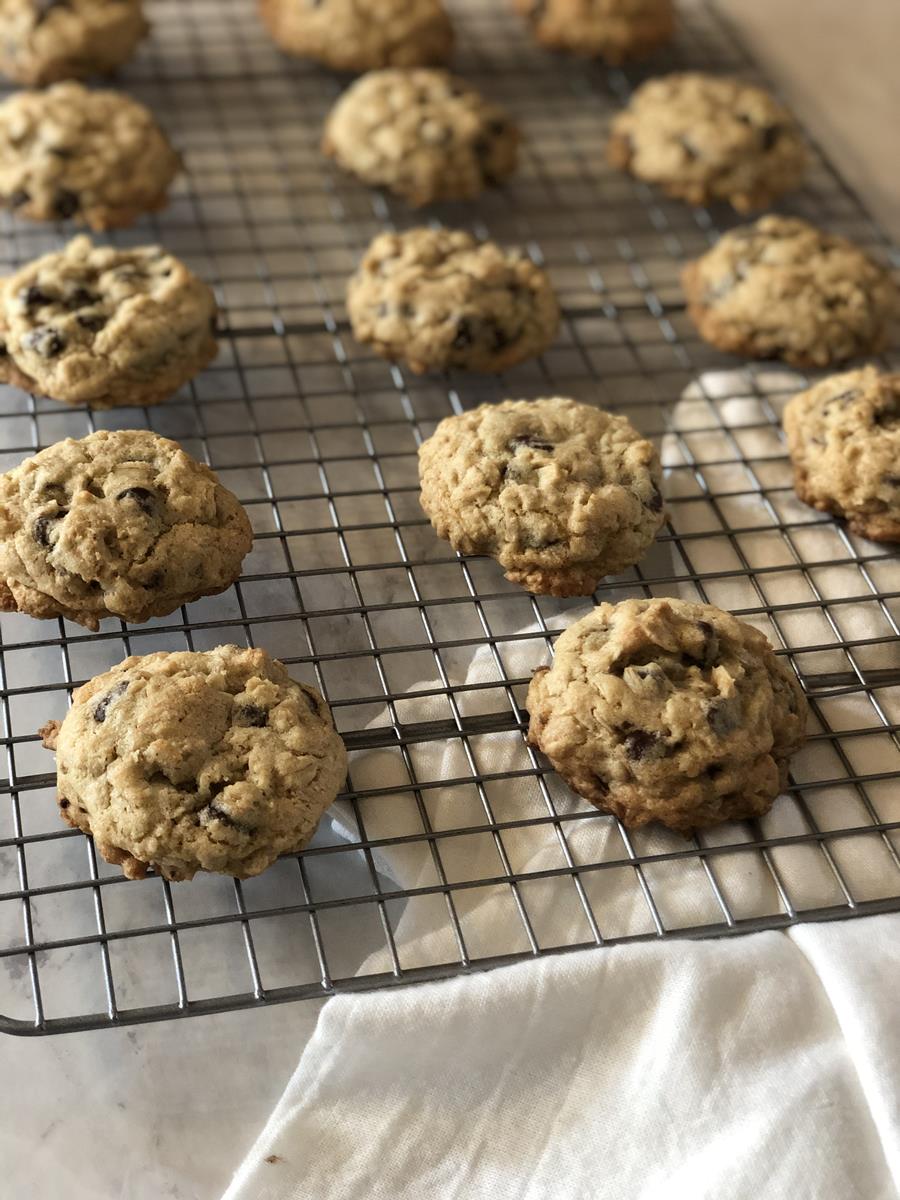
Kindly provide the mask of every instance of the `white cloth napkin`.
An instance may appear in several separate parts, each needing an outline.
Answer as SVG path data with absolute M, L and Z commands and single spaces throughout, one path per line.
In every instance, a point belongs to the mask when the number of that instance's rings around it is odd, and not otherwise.
M 572 1200 L 666 1200 L 687 1195 L 698 1200 L 895 1200 L 900 1193 L 900 1034 L 894 998 L 900 965 L 900 917 L 894 915 L 722 941 L 645 944 L 577 952 L 465 978 L 403 990 L 336 999 L 328 1004 L 286 1093 L 228 1192 L 225 1200 Z
M 583 951 L 433 985 L 334 999 L 328 1006 L 284 1096 L 229 1192 L 226 1200 L 366 1200 L 518 1198 L 537 1200 L 788 1197 L 792 1200 L 896 1200 L 900 1183 L 900 1114 L 895 1080 L 900 1066 L 900 1033 L 895 1019 L 900 916 L 703 943 L 682 941 Z M 456 962 L 460 955 L 438 879 L 432 844 L 408 837 L 423 830 L 410 784 L 418 784 L 431 829 L 463 831 L 436 842 L 442 874 L 451 885 L 503 877 L 503 855 L 521 882 L 455 888 L 451 899 L 470 958 L 529 951 L 529 935 L 544 949 L 592 941 L 591 915 L 607 939 L 723 921 L 722 899 L 736 918 L 845 902 L 842 884 L 859 900 L 896 894 L 896 867 L 878 833 L 831 841 L 831 862 L 814 844 L 789 842 L 770 850 L 653 861 L 655 855 L 685 852 L 684 840 L 655 827 L 634 834 L 626 846 L 618 827 L 548 774 L 542 792 L 519 731 L 414 743 L 352 756 L 351 774 L 360 801 L 368 839 L 408 838 L 374 853 L 377 869 L 399 889 L 424 892 L 387 909 L 401 969 Z M 672 414 L 678 432 L 663 441 L 673 527 L 685 536 L 693 571 L 708 572 L 705 599 L 736 610 L 814 600 L 809 579 L 830 600 L 863 594 L 868 584 L 858 568 L 812 567 L 807 578 L 794 566 L 848 557 L 833 526 L 797 502 L 757 395 L 741 395 L 740 375 L 708 375 L 686 393 Z M 510 701 L 501 680 L 526 677 L 548 654 L 528 602 L 516 593 L 491 613 L 492 629 L 538 636 L 442 651 L 441 665 L 462 717 L 498 712 Z M 848 670 L 840 638 L 877 638 L 890 629 L 877 603 L 832 608 L 834 627 L 815 606 L 750 617 L 779 647 L 834 646 L 799 662 L 809 678 Z M 808 834 L 811 819 L 828 829 L 866 825 L 869 819 L 852 784 L 780 799 L 761 827 L 767 838 Z M 399 720 L 446 721 L 444 682 L 411 658 Z M 748 457 L 766 461 L 765 501 L 741 467 L 704 469 L 720 499 L 714 509 L 685 462 L 722 461 L 738 441 Z M 860 729 L 879 722 L 868 696 L 859 692 L 818 701 L 833 729 Z M 791 766 L 796 783 L 840 778 L 843 768 L 828 740 L 813 740 Z M 892 770 L 897 750 L 888 736 L 865 738 L 865 771 Z M 670 541 L 650 551 L 645 577 L 688 573 Z M 885 643 L 855 651 L 860 667 L 895 665 L 900 647 Z M 563 628 L 589 609 L 590 600 L 541 609 L 550 628 Z M 796 383 L 775 370 L 756 382 L 777 407 Z M 389 949 L 382 939 L 370 944 L 362 975 L 392 970 Z M 869 786 L 884 820 L 900 818 L 897 788 Z M 355 814 L 339 806 L 327 837 L 353 843 Z M 483 824 L 547 816 L 550 803 L 563 822 L 504 827 L 498 842 Z M 882 587 L 900 587 L 900 565 L 886 557 L 868 569 Z M 707 834 L 706 845 L 737 845 L 750 835 L 740 824 Z M 808 524 L 792 532 L 790 557 L 775 518 Z M 689 581 L 652 591 L 701 599 Z M 576 864 L 607 864 L 572 881 L 565 854 Z M 346 909 L 345 939 L 359 935 L 354 912 Z M 792 568 L 745 578 L 744 566 Z M 481 788 L 460 783 L 475 769 L 488 780 Z M 719 439 L 707 431 L 715 412 L 726 430 Z M 646 859 L 639 871 L 630 861 L 630 849 Z

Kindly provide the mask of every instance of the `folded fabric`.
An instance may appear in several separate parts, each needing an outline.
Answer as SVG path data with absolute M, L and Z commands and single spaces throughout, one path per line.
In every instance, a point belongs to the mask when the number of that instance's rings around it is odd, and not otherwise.
M 583 1200 L 669 1200 L 680 1197 L 738 1200 L 895 1200 L 900 1193 L 900 1038 L 894 990 L 900 969 L 900 916 L 890 915 L 718 941 L 641 944 L 575 952 L 436 984 L 336 999 L 329 1003 L 281 1101 L 224 1200 Z

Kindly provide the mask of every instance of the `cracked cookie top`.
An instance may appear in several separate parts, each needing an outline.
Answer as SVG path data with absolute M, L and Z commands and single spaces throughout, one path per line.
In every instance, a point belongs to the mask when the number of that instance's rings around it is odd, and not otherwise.
M 784 410 L 783 421 L 795 475 L 795 487 L 801 499 L 818 509 L 843 517 L 854 532 L 877 541 L 900 542 L 900 373 L 887 374 L 871 366 L 828 378 L 794 397 Z
M 46 747 L 57 751 L 58 804 L 66 822 L 93 836 L 100 854 L 131 878 L 143 878 L 149 867 L 168 880 L 190 880 L 200 869 L 245 878 L 261 873 L 282 853 L 299 851 L 313 834 L 323 812 L 333 802 L 347 772 L 346 752 L 323 699 L 315 689 L 293 682 L 284 666 L 261 650 L 222 646 L 207 652 L 163 652 L 130 658 L 76 690 L 70 711 L 62 723 L 52 722 L 41 730 Z
M 79 79 L 95 74 L 107 74 L 129 59 L 149 28 L 143 14 L 141 0 L 0 0 L 0 70 L 19 84 L 41 86 L 63 79 Z
M 4 204 L 20 216 L 42 221 L 70 219 L 98 230 L 130 225 L 141 214 L 164 207 L 168 187 L 180 168 L 180 159 L 147 108 L 118 91 L 90 91 L 78 83 L 64 82 L 43 91 L 17 92 L 0 104 L 0 195 Z
M 501 564 L 508 578 L 534 592 L 564 596 L 590 594 L 604 576 L 620 572 L 638 560 L 650 545 L 664 519 L 659 459 L 653 445 L 635 430 L 626 418 L 563 397 L 489 404 L 443 420 L 419 451 L 422 505 L 438 533 L 462 553 L 491 555 Z
M 500 184 L 515 170 L 519 137 L 515 124 L 499 106 L 490 103 L 464 81 L 443 71 L 387 69 L 368 73 L 349 88 L 334 106 L 325 127 L 323 150 L 368 184 L 386 187 L 416 207 L 437 200 L 472 199 L 489 186 Z
M 190 458 L 177 443 L 145 430 L 100 431 L 79 440 L 69 439 L 52 445 L 0 477 L 0 608 L 40 617 L 63 616 L 95 630 L 107 615 L 136 623 L 171 612 L 186 602 L 222 591 L 235 580 L 253 539 L 244 509 L 208 467 Z
M 725 821 L 764 815 L 787 782 L 788 759 L 804 743 L 807 712 L 806 699 L 793 671 L 775 655 L 766 638 L 757 630 L 714 606 L 671 599 L 652 599 L 603 604 L 565 631 L 556 643 L 553 665 L 535 673 L 527 697 L 530 743 L 542 751 L 573 790 L 634 829 L 654 820 L 684 834 Z
M 768 216 L 724 234 L 710 251 L 685 267 L 682 278 L 691 318 L 707 341 L 721 349 L 758 358 L 779 358 L 796 366 L 824 366 L 883 349 L 900 308 L 900 294 L 889 273 L 848 239 L 822 231 L 800 219 Z
M 666 193 L 702 205 L 721 198 L 743 212 L 767 206 L 774 198 L 800 183 L 807 159 L 799 131 L 792 115 L 765 90 L 736 80 L 692 72 L 652 79 L 639 86 L 626 109 L 613 119 L 607 153 L 611 164 L 640 179 L 661 186 Z
M 260 15 L 278 45 L 288 53 L 317 60 L 335 70 L 359 73 L 387 66 L 405 67 L 439 65 L 447 61 L 453 48 L 453 29 L 441 0 L 258 0 Z
M 212 291 L 179 260 L 157 246 L 120 249 L 92 245 L 88 238 L 81 235 L 61 251 L 51 253 L 27 265 L 0 284 L 0 377 L 21 387 L 72 404 L 87 404 L 95 408 L 156 403 L 167 398 L 217 354 L 215 330 L 217 307 Z
M 583 56 L 600 57 L 614 65 L 633 59 L 644 57 L 660 45 L 671 39 L 675 23 L 674 0 L 513 0 L 514 7 L 525 17 L 536 40 L 548 48 L 569 51 Z
M 374 238 L 348 288 L 347 304 L 354 335 L 389 360 L 404 359 L 415 373 L 456 368 L 496 373 L 542 352 L 554 340 L 559 322 L 559 307 L 547 274 L 522 252 L 505 250 L 492 242 L 479 242 L 467 232 L 419 227 L 400 234 L 386 233 Z

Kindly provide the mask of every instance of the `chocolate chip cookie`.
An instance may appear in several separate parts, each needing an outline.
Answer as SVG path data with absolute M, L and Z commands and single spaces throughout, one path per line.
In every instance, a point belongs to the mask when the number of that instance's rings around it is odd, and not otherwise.
M 415 373 L 459 368 L 496 373 L 541 353 L 552 343 L 559 325 L 559 306 L 547 275 L 525 253 L 505 250 L 491 242 L 479 242 L 466 232 L 418 228 L 400 234 L 388 233 L 375 237 L 348 287 L 347 307 L 355 337 L 389 360 L 404 359 Z
M 672 38 L 675 22 L 673 0 L 513 0 L 514 7 L 525 17 L 536 40 L 548 48 L 570 51 L 580 55 L 603 58 L 608 63 L 616 65 L 628 60 L 644 57 Z
M 347 754 L 322 697 L 315 689 L 293 682 L 284 666 L 261 650 L 221 646 L 203 653 L 163 652 L 129 658 L 77 690 L 64 722 L 51 722 L 41 730 L 45 745 L 57 754 L 58 801 L 63 820 L 93 837 L 98 852 L 131 879 L 142 879 L 150 868 L 169 881 L 189 880 L 200 870 L 244 878 L 260 874 L 281 854 L 299 851 L 310 840 L 322 815 L 335 798 L 347 772 Z
M 135 624 L 170 613 L 185 603 L 220 592 L 233 583 L 252 544 L 251 526 L 239 502 L 208 467 L 189 457 L 178 444 L 146 430 L 102 431 L 83 438 L 59 441 L 0 477 L 0 609 L 42 618 L 64 617 L 96 631 L 102 618 L 117 617 Z
M 335 70 L 357 73 L 388 66 L 402 67 L 440 65 L 447 61 L 453 48 L 453 28 L 440 0 L 258 0 L 260 15 L 276 43 L 288 53 L 316 60 Z
M 525 702 L 530 716 L 529 743 L 544 753 L 572 790 L 634 829 L 655 820 L 684 835 L 725 821 L 763 816 L 787 783 L 788 759 L 804 743 L 807 712 L 805 696 L 792 670 L 776 656 L 766 638 L 751 626 L 712 606 L 668 598 L 603 604 L 564 632 L 556 644 L 554 664 L 535 673 Z
M 140 0 L 0 0 L 0 71 L 16 82 L 31 86 L 42 86 L 62 79 L 78 79 L 110 73 L 130 59 L 136 47 L 148 30 Z
M 75 82 L 64 82 L 43 91 L 18 92 L 0 104 L 0 202 L 19 216 L 41 221 L 70 219 L 99 231 L 130 225 L 141 215 L 165 207 L 169 185 L 181 167 L 179 157 L 147 108 L 121 93 L 113 91 L 90 91 Z
M 784 412 L 783 420 L 794 470 L 796 492 L 803 501 L 820 510 L 845 518 L 852 532 L 877 541 L 900 542 L 900 373 L 885 374 L 870 366 L 826 379 L 791 399 Z
M 709 252 L 685 267 L 682 278 L 689 314 L 703 338 L 721 350 L 756 358 L 778 358 L 798 367 L 822 367 L 883 349 L 887 345 L 890 329 L 900 310 L 900 294 L 890 275 L 847 238 L 823 232 L 803 220 L 767 215 L 754 223 L 727 232 Z
M 216 302 L 212 291 L 177 259 L 157 246 L 121 250 L 93 245 L 86 236 L 75 238 L 64 250 L 43 256 L 0 283 L 0 380 L 69 404 L 86 404 L 95 409 L 154 404 L 166 399 L 216 356 Z
M 533 592 L 561 596 L 590 595 L 604 576 L 616 574 L 639 560 L 654 538 L 664 518 L 660 467 L 656 449 L 623 418 L 564 397 L 490 404 L 444 419 L 419 451 L 422 506 L 438 534 L 464 554 L 488 554 L 502 565 L 507 578 Z
M 487 187 L 500 184 L 515 171 L 519 138 L 517 127 L 501 108 L 484 100 L 478 92 L 447 72 L 428 69 L 388 69 L 368 73 L 351 86 L 334 106 L 324 130 L 323 151 L 368 184 L 388 188 L 416 207 L 438 200 L 464 200 L 473 198 Z
M 649 80 L 637 89 L 628 107 L 613 120 L 606 154 L 612 165 L 642 180 L 660 186 L 667 194 L 698 205 L 724 199 L 741 213 L 768 206 L 774 198 L 799 185 L 807 160 L 799 130 L 791 114 L 763 89 L 736 80 L 697 73 L 683 73 Z

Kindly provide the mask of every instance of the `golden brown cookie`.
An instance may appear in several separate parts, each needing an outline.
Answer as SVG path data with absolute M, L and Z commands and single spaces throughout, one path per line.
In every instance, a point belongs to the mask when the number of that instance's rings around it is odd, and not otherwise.
M 41 618 L 64 617 L 96 630 L 101 619 L 112 616 L 136 623 L 168 614 L 187 602 L 222 591 L 233 583 L 252 544 L 251 526 L 240 503 L 208 467 L 187 455 L 177 443 L 146 430 L 102 430 L 84 438 L 59 441 L 0 477 L 0 608 Z
M 572 790 L 635 829 L 655 820 L 684 835 L 722 822 L 763 816 L 787 783 L 788 761 L 804 742 L 808 703 L 796 677 L 759 631 L 714 606 L 671 599 L 631 600 L 601 605 L 565 631 L 556 643 L 553 665 L 535 673 L 527 695 L 530 744 L 542 751 Z
M 335 798 L 347 772 L 346 752 L 324 700 L 313 688 L 293 682 L 284 666 L 261 650 L 222 646 L 208 652 L 163 652 L 128 659 L 78 689 L 64 722 L 51 722 L 40 731 L 48 748 L 57 751 L 58 804 L 64 821 L 94 838 L 98 852 L 131 879 L 143 878 L 149 869 L 171 881 L 189 880 L 200 870 L 246 878 L 261 873 L 281 854 L 299 851 L 310 840 L 323 813 Z
M 794 469 L 796 493 L 807 504 L 845 519 L 853 532 L 877 541 L 900 542 L 900 373 L 886 374 L 871 366 L 826 379 L 794 397 L 784 410 L 783 421 Z
M 504 250 L 493 242 L 479 242 L 466 232 L 419 227 L 400 234 L 386 233 L 375 238 L 348 286 L 347 307 L 355 337 L 392 361 L 404 359 L 415 373 L 459 368 L 494 373 L 542 353 L 553 342 L 559 323 L 559 309 L 549 277 L 524 252 Z
M 443 420 L 419 450 L 422 505 L 437 533 L 463 554 L 489 554 L 503 566 L 507 578 L 534 592 L 560 596 L 589 595 L 604 576 L 619 573 L 643 557 L 664 519 L 660 467 L 656 449 L 623 418 L 564 397 L 488 404 Z
M 718 349 L 755 358 L 779 358 L 795 366 L 822 367 L 885 348 L 900 307 L 900 294 L 890 275 L 850 240 L 824 232 L 800 219 L 768 216 L 724 234 L 710 251 L 685 267 L 682 277 L 689 315 L 703 337 Z

